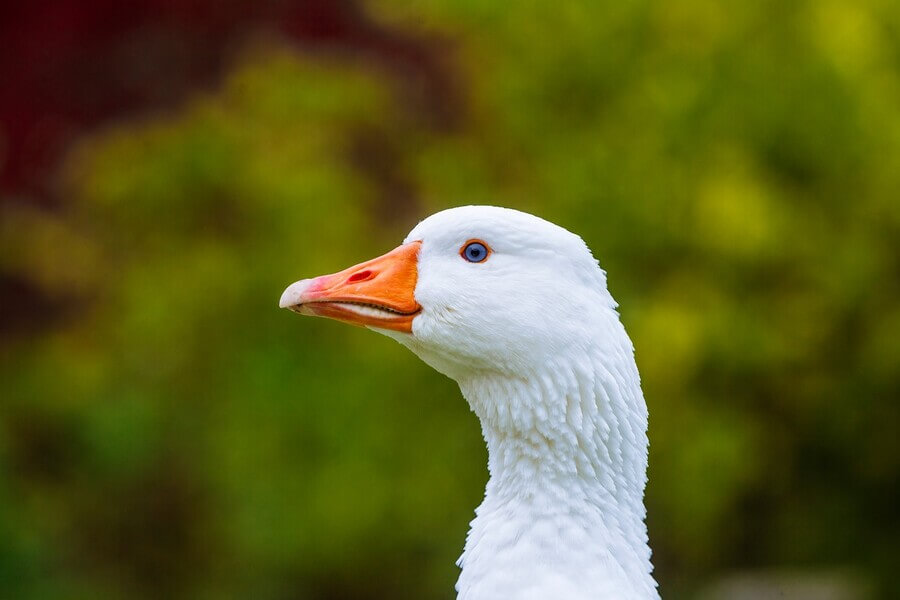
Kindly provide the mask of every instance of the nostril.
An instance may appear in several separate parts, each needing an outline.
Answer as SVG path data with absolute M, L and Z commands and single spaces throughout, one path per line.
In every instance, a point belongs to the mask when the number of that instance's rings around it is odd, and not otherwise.
M 370 270 L 364 270 L 353 274 L 347 280 L 348 283 L 354 283 L 358 282 L 365 281 L 374 277 L 375 273 Z

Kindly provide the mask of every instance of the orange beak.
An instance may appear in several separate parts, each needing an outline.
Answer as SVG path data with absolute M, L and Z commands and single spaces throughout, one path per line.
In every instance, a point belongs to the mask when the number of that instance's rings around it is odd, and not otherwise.
M 411 333 L 413 319 L 422 309 L 413 296 L 417 280 L 417 258 L 421 241 L 403 245 L 384 255 L 337 273 L 298 281 L 290 285 L 281 296 L 279 306 L 301 314 L 327 317 L 355 325 L 373 327 Z

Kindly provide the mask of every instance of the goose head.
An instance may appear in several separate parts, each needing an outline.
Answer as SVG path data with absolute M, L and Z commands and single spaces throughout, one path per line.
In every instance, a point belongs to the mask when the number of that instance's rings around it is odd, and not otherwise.
M 488 451 L 490 478 L 458 565 L 463 568 L 457 586 L 460 600 L 512 599 L 565 597 L 571 600 L 657 598 L 644 520 L 643 494 L 647 461 L 647 416 L 631 343 L 621 324 L 603 272 L 582 239 L 560 227 L 524 212 L 488 206 L 467 206 L 439 212 L 418 224 L 399 247 L 384 255 L 339 272 L 293 283 L 282 294 L 280 305 L 302 314 L 322 316 L 373 329 L 399 341 L 437 370 L 455 379 L 481 423 Z
M 596 312 L 616 308 L 607 290 L 605 275 L 580 237 L 550 222 L 516 210 L 487 206 L 466 206 L 438 212 L 419 223 L 399 247 L 382 256 L 334 274 L 298 281 L 284 291 L 279 305 L 302 314 L 322 316 L 373 329 L 402 343 L 435 369 L 459 381 L 481 374 L 500 374 L 513 377 L 527 377 L 567 353 L 583 348 L 596 333 L 591 323 Z

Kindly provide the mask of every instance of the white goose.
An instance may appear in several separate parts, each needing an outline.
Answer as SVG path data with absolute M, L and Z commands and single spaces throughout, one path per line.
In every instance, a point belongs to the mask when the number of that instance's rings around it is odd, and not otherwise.
M 324 316 L 374 329 L 399 341 L 431 366 L 457 381 L 464 396 L 479 418 L 489 453 L 489 480 L 459 561 L 458 600 L 618 600 L 659 598 L 650 559 L 643 500 L 647 462 L 647 413 L 630 340 L 620 322 L 604 273 L 581 238 L 560 227 L 524 212 L 488 206 L 466 206 L 437 213 L 416 226 L 401 246 L 383 256 L 332 275 L 297 281 L 284 291 L 279 306 L 304 314 Z

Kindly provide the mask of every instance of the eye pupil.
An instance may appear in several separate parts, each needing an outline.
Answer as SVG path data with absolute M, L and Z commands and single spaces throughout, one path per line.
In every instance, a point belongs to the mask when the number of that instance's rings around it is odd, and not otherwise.
M 470 262 L 482 262 L 487 256 L 487 249 L 484 244 L 477 242 L 472 242 L 465 247 L 463 252 L 464 258 Z

